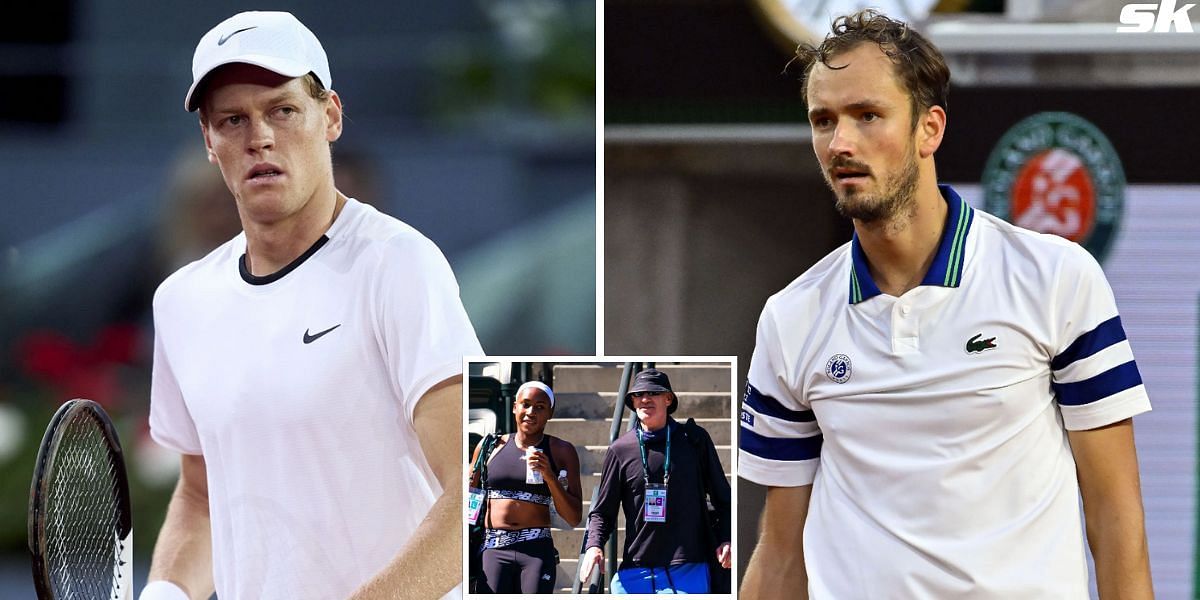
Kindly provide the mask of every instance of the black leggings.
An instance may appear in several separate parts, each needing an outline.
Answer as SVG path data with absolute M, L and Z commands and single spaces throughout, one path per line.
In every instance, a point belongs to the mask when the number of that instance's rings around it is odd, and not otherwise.
M 556 576 L 556 566 L 553 542 L 552 538 L 543 538 L 516 543 L 507 547 L 485 549 L 482 553 L 482 565 L 487 586 L 494 593 L 553 593 Z

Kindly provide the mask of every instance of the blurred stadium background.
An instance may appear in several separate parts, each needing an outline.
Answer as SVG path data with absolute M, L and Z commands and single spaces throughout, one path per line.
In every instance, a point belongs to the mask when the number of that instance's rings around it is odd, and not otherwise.
M 177 457 L 160 452 L 147 436 L 151 295 L 163 277 L 239 231 L 231 198 L 216 169 L 205 162 L 196 117 L 181 110 L 195 44 L 205 31 L 247 5 L 225 0 L 200 3 L 100 0 L 50 0 L 4 7 L 7 25 L 0 36 L 0 178 L 5 187 L 0 224 L 0 598 L 32 597 L 25 546 L 26 509 L 34 452 L 53 408 L 74 396 L 102 401 L 118 422 L 133 477 L 139 579 L 144 573 L 177 467 Z M 595 3 L 579 0 L 450 0 L 438 2 L 302 2 L 260 2 L 254 9 L 291 11 L 315 32 L 325 47 L 349 120 L 333 152 L 338 187 L 415 226 L 439 245 L 456 271 L 465 305 L 488 354 L 595 354 Z
M 1200 126 L 1191 109 L 1200 95 L 1200 33 L 1116 33 L 1123 2 L 1108 0 L 951 0 L 912 2 L 737 0 L 605 0 L 604 340 L 606 354 L 737 354 L 743 385 L 759 313 L 766 299 L 851 236 L 850 224 L 837 215 L 814 158 L 797 76 L 782 73 L 795 47 L 794 37 L 830 23 L 819 7 L 843 13 L 873 4 L 909 18 L 945 52 L 952 72 L 948 131 L 936 158 L 940 181 L 953 184 L 972 205 L 1078 240 L 1103 261 L 1155 410 L 1135 420 L 1153 573 L 1159 598 L 1196 598 L 1196 442 L 1200 360 L 1200 175 L 1192 158 Z M 1050 111 L 1071 113 L 1091 123 L 1112 145 L 1068 134 L 1088 129 L 1053 128 L 1057 140 L 1077 147 L 1035 148 L 1036 123 L 995 159 L 1003 168 L 987 168 L 1005 134 L 1024 119 Z M 755 542 L 763 489 L 744 482 L 739 486 L 739 563 L 743 569 Z M 1050 157 L 1074 165 L 1071 181 L 1056 181 Z M 1049 197 L 1046 187 L 1073 195 L 1069 202 Z M 1042 115 L 1042 126 L 1062 116 Z

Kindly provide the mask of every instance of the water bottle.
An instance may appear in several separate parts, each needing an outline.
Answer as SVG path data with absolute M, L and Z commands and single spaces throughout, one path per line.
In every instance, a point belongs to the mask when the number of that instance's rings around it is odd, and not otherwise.
M 530 447 L 526 449 L 526 463 L 527 467 L 526 480 L 526 484 L 540 484 L 544 483 L 543 477 L 540 471 L 535 471 L 532 467 L 530 460 L 535 453 L 539 453 L 542 451 L 535 447 Z

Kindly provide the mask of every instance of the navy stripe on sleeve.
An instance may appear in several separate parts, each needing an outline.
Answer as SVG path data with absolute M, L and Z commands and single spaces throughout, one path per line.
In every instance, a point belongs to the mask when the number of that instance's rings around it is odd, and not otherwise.
M 1052 370 L 1059 370 L 1079 360 L 1086 358 L 1126 339 L 1126 335 L 1118 315 L 1100 324 L 1092 330 L 1079 336 L 1069 347 L 1053 359 L 1051 365 Z
M 739 445 L 740 449 L 762 458 L 781 461 L 797 461 L 813 459 L 819 457 L 823 439 L 822 435 L 818 434 L 813 436 L 801 438 L 773 438 L 760 435 L 743 426 L 740 430 L 740 438 Z
M 810 410 L 796 411 L 785 407 L 772 397 L 764 395 L 747 382 L 747 388 L 744 403 L 752 408 L 759 414 L 793 422 L 811 422 L 815 420 L 815 414 Z
M 1076 406 L 1088 404 L 1133 387 L 1143 383 L 1135 362 L 1131 360 L 1093 377 L 1076 382 L 1068 383 L 1052 383 L 1052 387 L 1056 393 L 1060 405 Z

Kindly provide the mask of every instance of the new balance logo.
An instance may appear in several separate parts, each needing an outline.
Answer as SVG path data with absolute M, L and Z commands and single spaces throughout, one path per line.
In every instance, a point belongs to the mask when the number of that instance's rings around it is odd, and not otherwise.
M 1127 4 L 1122 8 L 1119 19 L 1123 25 L 1117 27 L 1117 32 L 1165 32 L 1174 31 L 1192 33 L 1193 29 L 1188 12 L 1196 4 L 1188 3 L 1176 9 L 1177 0 L 1160 0 L 1159 4 L 1145 3 L 1135 3 Z
M 981 333 L 975 335 L 967 341 L 965 349 L 968 354 L 973 354 L 996 348 L 995 341 L 995 337 L 981 340 L 983 334 Z

